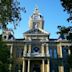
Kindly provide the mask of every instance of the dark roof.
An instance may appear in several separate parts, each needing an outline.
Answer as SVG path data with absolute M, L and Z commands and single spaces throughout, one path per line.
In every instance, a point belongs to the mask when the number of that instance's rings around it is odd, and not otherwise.
M 48 39 L 51 41 L 56 41 L 58 39 Z
M 21 39 L 14 39 L 17 40 L 26 40 L 23 38 L 19 38 Z

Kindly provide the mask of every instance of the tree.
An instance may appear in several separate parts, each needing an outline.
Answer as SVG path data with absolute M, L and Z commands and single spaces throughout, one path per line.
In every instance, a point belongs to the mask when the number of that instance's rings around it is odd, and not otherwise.
M 70 20 L 72 23 L 72 0 L 60 0 L 61 2 L 62 7 L 63 6 L 65 12 L 66 10 L 69 15 L 69 18 L 67 19 L 68 23 Z
M 6 44 L 4 43 L 3 42 L 0 36 L 0 72 L 8 72 L 9 70 L 9 64 L 10 60 L 9 62 L 10 54 L 9 50 Z
M 72 27 L 71 26 L 67 27 L 63 26 L 58 26 L 59 31 L 56 33 L 61 35 L 59 36 L 63 36 L 64 39 L 67 39 L 69 35 L 68 35 L 70 30 Z
M 14 27 L 16 27 L 16 26 L 21 19 L 21 11 L 22 9 L 25 13 L 26 12 L 25 7 L 23 8 L 20 7 L 20 2 L 19 2 L 16 0 L 0 0 L 0 26 L 1 24 L 3 28 L 7 28 L 6 27 L 9 22 L 14 24 Z

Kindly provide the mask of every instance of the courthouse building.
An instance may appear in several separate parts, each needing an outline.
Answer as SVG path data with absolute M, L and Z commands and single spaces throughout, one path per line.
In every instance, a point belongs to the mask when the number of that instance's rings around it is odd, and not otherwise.
M 13 60 L 13 61 L 10 65 L 9 70 L 10 68 L 11 72 L 69 72 L 70 69 L 69 68 L 67 61 L 67 57 L 70 53 L 69 45 L 70 46 L 71 46 L 71 42 L 60 36 L 59 38 L 55 39 L 51 39 L 50 37 L 50 33 L 45 31 L 44 28 L 44 19 L 43 17 L 39 12 L 38 8 L 36 7 L 32 15 L 29 20 L 29 30 L 23 33 L 23 37 L 25 38 L 19 39 L 15 39 L 10 30 L 4 30 L 3 35 L 2 33 L 2 37 L 4 41 L 5 42 L 6 42 L 10 49 L 10 58 L 14 59 Z

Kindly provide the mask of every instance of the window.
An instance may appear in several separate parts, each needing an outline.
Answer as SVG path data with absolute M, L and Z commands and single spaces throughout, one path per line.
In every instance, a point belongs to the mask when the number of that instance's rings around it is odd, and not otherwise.
M 16 57 L 19 57 L 19 49 L 17 47 L 16 52 Z
M 33 22 L 33 28 L 36 29 L 38 28 L 38 22 L 34 21 L 36 22 Z
M 38 64 L 34 64 L 32 70 L 32 72 L 40 72 L 40 65 Z
M 9 39 L 13 39 L 13 35 L 10 34 L 8 38 Z
M 54 60 L 50 59 L 50 72 L 58 72 L 58 65 L 56 60 Z
M 4 39 L 6 39 L 6 36 L 4 36 Z
M 68 47 L 66 46 L 62 46 L 62 48 L 63 60 L 64 70 L 65 72 L 69 72 L 69 67 L 67 63 L 68 51 Z
M 16 64 L 15 67 L 15 72 L 18 72 L 18 64 Z
M 63 58 L 66 59 L 68 55 L 68 48 L 64 46 L 62 46 L 62 50 Z
M 16 51 L 16 57 L 22 57 L 23 55 L 23 49 L 21 48 L 17 48 Z
M 57 48 L 49 48 L 49 53 L 51 58 L 57 58 Z
M 20 69 L 20 72 L 22 72 L 22 64 L 16 64 L 15 67 L 15 72 L 19 72 Z
M 54 48 L 54 58 L 57 58 L 57 48 Z
M 52 59 L 52 48 L 50 48 L 49 51 L 50 56 Z

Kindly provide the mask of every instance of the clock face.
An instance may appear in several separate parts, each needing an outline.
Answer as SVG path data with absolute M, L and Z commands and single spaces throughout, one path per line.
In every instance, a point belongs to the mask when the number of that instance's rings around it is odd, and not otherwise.
M 37 20 L 38 18 L 38 16 L 35 16 L 34 19 Z
M 34 17 L 34 20 L 38 20 L 39 18 L 38 14 L 37 16 L 36 14 Z

